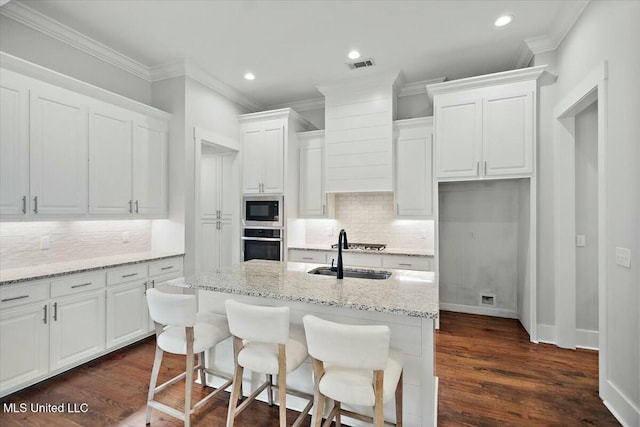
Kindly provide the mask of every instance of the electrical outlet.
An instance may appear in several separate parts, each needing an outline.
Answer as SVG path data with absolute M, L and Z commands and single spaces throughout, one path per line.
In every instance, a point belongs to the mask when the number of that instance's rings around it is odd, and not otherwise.
M 616 260 L 616 264 L 627 268 L 631 268 L 631 253 L 630 249 L 621 247 L 616 247 L 616 251 L 615 256 Z
M 579 247 L 585 247 L 586 245 L 586 236 L 584 235 L 576 235 L 576 246 Z
M 130 235 L 128 231 L 124 231 L 123 233 L 122 231 L 122 242 L 125 243 L 129 242 L 130 238 Z
M 48 236 L 42 236 L 40 242 L 40 249 L 42 250 L 46 250 L 50 249 L 50 237 Z

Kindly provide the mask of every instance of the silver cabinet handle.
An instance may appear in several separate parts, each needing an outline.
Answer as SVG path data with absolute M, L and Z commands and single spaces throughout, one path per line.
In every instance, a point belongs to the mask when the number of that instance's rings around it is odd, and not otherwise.
M 30 296 L 28 295 L 22 295 L 20 296 L 9 298 L 2 299 L 0 302 L 6 302 L 11 301 L 18 300 L 22 299 L 27 298 Z
M 38 198 L 36 195 L 34 198 L 34 213 L 37 214 L 38 212 Z
M 23 196 L 22 199 L 22 213 L 25 214 L 26 214 L 27 210 L 26 203 L 26 196 Z
M 148 287 L 148 283 L 146 280 L 144 283 L 144 295 L 148 294 L 147 293 Z
M 43 307 L 44 312 L 43 321 L 44 324 L 47 324 L 47 305 L 46 303 Z
M 483 175 L 485 175 L 486 177 L 487 173 L 487 162 L 485 159 L 484 164 Z
M 165 266 L 167 267 L 162 267 L 161 270 L 166 270 L 174 268 L 174 266 Z
M 57 302 L 53 304 L 54 308 L 54 312 L 53 317 L 54 321 L 57 321 Z
M 325 215 L 326 213 L 326 207 L 323 203 L 322 210 L 322 214 Z
M 133 200 L 129 200 L 129 213 L 133 213 Z
M 311 257 L 302 257 L 302 259 L 307 260 L 313 260 L 313 258 Z
M 139 274 L 137 273 L 133 273 L 124 275 L 120 276 L 123 278 L 133 277 Z
M 135 202 L 135 211 L 137 215 L 139 212 L 139 202 L 137 199 Z
M 89 282 L 81 284 L 71 286 L 71 290 L 72 289 L 88 286 L 92 284 L 92 282 Z
M 479 169 L 479 163 L 481 162 L 477 161 L 476 169 L 476 173 L 479 177 L 480 174 Z
M 151 284 L 154 289 L 155 287 L 155 279 L 153 279 L 152 281 L 151 279 Z
M 410 263 L 400 263 L 397 265 L 404 266 L 412 266 L 412 264 Z

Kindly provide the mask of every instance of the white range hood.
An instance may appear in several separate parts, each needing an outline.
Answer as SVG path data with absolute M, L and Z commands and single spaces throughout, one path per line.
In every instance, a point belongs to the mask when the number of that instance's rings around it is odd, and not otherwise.
M 393 122 L 396 116 L 397 85 L 399 72 L 391 74 L 341 82 L 333 85 L 319 86 L 318 90 L 325 96 L 325 157 L 326 164 L 325 189 L 328 193 L 344 192 L 372 192 L 393 191 Z

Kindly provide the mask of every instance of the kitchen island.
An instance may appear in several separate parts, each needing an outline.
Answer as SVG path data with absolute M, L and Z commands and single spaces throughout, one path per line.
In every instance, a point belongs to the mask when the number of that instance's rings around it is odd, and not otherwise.
M 307 313 L 338 322 L 357 324 L 385 324 L 391 328 L 391 346 L 405 355 L 404 393 L 404 426 L 435 426 L 437 417 L 437 380 L 434 369 L 434 322 L 438 315 L 438 287 L 432 272 L 397 270 L 390 270 L 391 277 L 384 280 L 349 278 L 338 280 L 334 277 L 308 274 L 318 264 L 288 263 L 252 260 L 214 273 L 202 273 L 187 277 L 184 286 L 197 291 L 200 311 L 224 314 L 224 300 L 233 299 L 254 304 L 291 307 L 292 335 L 302 338 L 302 317 Z M 207 357 L 208 366 L 228 374 L 233 372 L 231 340 L 227 340 L 210 352 Z M 311 362 L 307 361 L 296 371 L 287 376 L 288 386 L 301 391 L 312 392 Z M 256 387 L 263 379 L 254 373 L 245 372 L 245 394 Z M 299 411 L 304 405 L 303 401 L 288 397 L 288 406 Z M 393 421 L 395 411 L 393 400 L 384 408 L 387 419 Z M 207 380 L 216 387 L 222 382 L 212 377 Z M 358 421 L 346 419 L 345 424 L 360 425 Z M 372 412 L 364 408 L 354 408 L 361 412 Z

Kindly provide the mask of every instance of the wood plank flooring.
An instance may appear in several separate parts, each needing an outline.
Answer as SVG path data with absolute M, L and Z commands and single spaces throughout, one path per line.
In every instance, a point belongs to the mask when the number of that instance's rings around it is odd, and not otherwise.
M 551 345 L 529 343 L 527 334 L 515 320 L 442 312 L 440 330 L 436 335 L 436 372 L 440 379 L 439 402 L 439 426 L 619 426 L 598 397 L 598 367 L 597 352 L 582 350 L 563 350 Z M 2 399 L 1 426 L 144 426 L 146 396 L 154 352 L 154 342 L 152 338 Z M 88 413 L 5 413 L 4 404 L 10 402 L 32 404 L 88 403 Z M 278 427 L 278 409 L 256 401 L 236 419 L 236 426 Z M 223 394 L 210 401 L 192 420 L 194 426 L 225 426 L 228 394 Z M 184 357 L 166 355 L 158 381 L 163 381 L 177 374 L 184 366 Z M 160 400 L 169 405 L 183 407 L 183 382 L 167 390 Z M 153 411 L 151 426 L 181 426 L 180 420 Z M 194 385 L 194 399 L 203 396 L 203 388 Z M 287 423 L 292 424 L 297 414 L 289 410 Z

